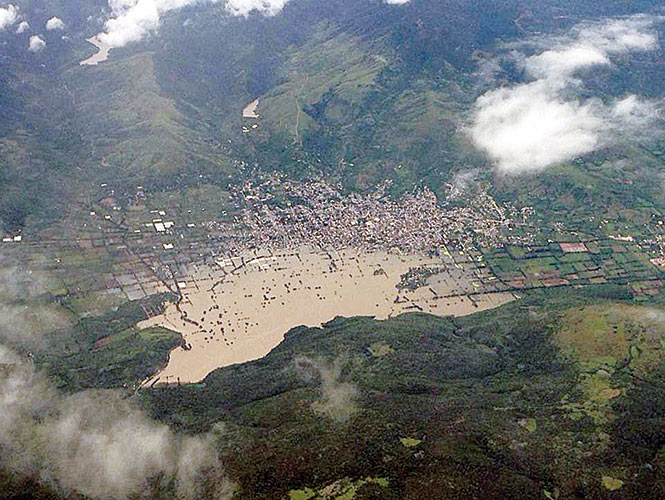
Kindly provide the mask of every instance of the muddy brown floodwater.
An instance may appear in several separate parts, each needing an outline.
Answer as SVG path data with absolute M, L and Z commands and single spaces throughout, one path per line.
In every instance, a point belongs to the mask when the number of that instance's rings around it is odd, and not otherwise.
M 280 343 L 288 330 L 299 325 L 318 326 L 337 317 L 368 316 L 384 319 L 411 311 L 421 311 L 441 316 L 470 314 L 481 310 L 495 307 L 514 299 L 511 293 L 476 294 L 472 301 L 464 295 L 449 298 L 444 296 L 473 291 L 469 276 L 441 257 L 358 251 L 349 249 L 327 252 L 308 249 L 275 252 L 255 251 L 219 262 L 216 267 L 198 267 L 192 270 L 191 278 L 178 284 L 184 296 L 179 306 L 169 305 L 164 313 L 140 323 L 138 327 L 161 326 L 180 332 L 190 348 L 179 347 L 172 351 L 167 367 L 143 384 L 188 383 L 199 381 L 216 368 L 261 358 Z M 450 270 L 431 277 L 426 286 L 410 291 L 396 288 L 403 275 L 412 267 L 450 265 Z
M 106 61 L 108 58 L 111 47 L 106 44 L 102 42 L 95 36 L 87 39 L 88 42 L 97 47 L 98 51 L 87 59 L 80 61 L 79 65 L 96 65 L 101 62 Z
M 259 104 L 259 100 L 257 97 L 257 99 L 248 104 L 243 110 L 242 113 L 243 118 L 259 118 L 259 116 L 256 112 Z

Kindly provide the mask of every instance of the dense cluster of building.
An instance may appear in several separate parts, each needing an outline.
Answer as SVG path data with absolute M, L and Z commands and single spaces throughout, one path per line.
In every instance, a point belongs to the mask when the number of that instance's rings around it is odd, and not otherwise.
M 483 186 L 465 193 L 464 199 L 439 197 L 426 188 L 398 197 L 389 195 L 390 183 L 383 183 L 374 190 L 362 193 L 347 193 L 340 187 L 320 180 L 294 181 L 277 174 L 265 174 L 231 188 L 231 196 L 220 210 L 213 210 L 214 200 L 204 206 L 189 205 L 184 207 L 148 200 L 140 186 L 125 211 L 112 188 L 103 183 L 98 203 L 74 213 L 63 224 L 76 229 L 75 237 L 62 236 L 65 232 L 56 225 L 38 241 L 21 241 L 21 235 L 6 237 L 8 246 L 22 245 L 26 258 L 64 276 L 69 289 L 82 295 L 95 290 L 111 295 L 123 295 L 131 301 L 154 293 L 160 283 L 176 294 L 180 278 L 188 275 L 190 264 L 201 262 L 214 263 L 243 254 L 250 249 L 281 250 L 307 246 L 330 251 L 351 247 L 368 251 L 381 250 L 424 255 L 453 253 L 456 262 L 480 262 L 485 249 L 499 248 L 506 243 L 531 243 L 528 231 L 519 231 L 519 227 L 530 227 L 531 209 L 518 209 L 509 204 L 496 202 Z M 90 263 L 91 273 L 80 273 L 81 260 Z M 93 272 L 99 267 L 105 271 L 102 279 Z
M 485 190 L 479 190 L 471 201 L 463 206 L 443 206 L 432 191 L 425 188 L 397 199 L 388 196 L 389 182 L 381 184 L 376 190 L 365 193 L 342 194 L 341 189 L 322 181 L 296 182 L 277 176 L 270 176 L 254 182 L 248 181 L 234 191 L 234 198 L 242 207 L 241 215 L 236 221 L 242 228 L 241 234 L 236 234 L 236 241 L 255 246 L 286 248 L 296 245 L 309 244 L 324 248 L 360 247 L 370 250 L 388 250 L 396 248 L 406 253 L 424 253 L 447 247 L 465 253 L 473 253 L 478 244 L 491 248 L 500 246 L 511 239 L 511 230 L 518 224 L 526 225 L 532 212 L 498 204 Z

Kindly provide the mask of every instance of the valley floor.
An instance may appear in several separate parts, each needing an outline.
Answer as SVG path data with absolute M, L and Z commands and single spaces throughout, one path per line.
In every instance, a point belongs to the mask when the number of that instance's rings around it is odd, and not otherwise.
M 261 358 L 280 343 L 289 330 L 300 325 L 318 326 L 337 317 L 368 316 L 385 319 L 407 312 L 421 311 L 441 316 L 452 315 L 459 316 L 498 306 L 515 298 L 507 291 L 477 292 L 474 280 L 475 264 L 457 264 L 450 256 L 430 257 L 382 251 L 371 252 L 351 249 L 325 251 L 303 248 L 283 251 L 253 250 L 239 256 L 218 261 L 216 266 L 194 267 L 189 278 L 177 282 L 184 299 L 180 303 L 169 306 L 164 313 L 139 323 L 140 328 L 162 326 L 182 333 L 186 343 L 172 351 L 168 367 L 146 381 L 143 385 L 198 382 L 216 368 Z M 416 282 L 407 278 L 420 272 L 425 274 Z

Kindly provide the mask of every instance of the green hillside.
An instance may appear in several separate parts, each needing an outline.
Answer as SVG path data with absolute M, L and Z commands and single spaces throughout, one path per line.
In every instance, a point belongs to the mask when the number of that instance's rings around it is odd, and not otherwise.
M 359 483 L 354 498 L 555 498 L 576 498 L 580 491 L 587 498 L 614 498 L 611 485 L 620 484 L 621 498 L 657 498 L 664 485 L 661 458 L 664 437 L 655 429 L 664 416 L 662 405 L 645 410 L 652 398 L 661 398 L 663 336 L 650 329 L 649 309 L 621 303 L 597 302 L 570 293 L 566 298 L 556 295 L 533 298 L 465 318 L 443 319 L 420 315 L 407 315 L 381 322 L 367 318 L 337 319 L 320 328 L 291 330 L 283 343 L 263 360 L 213 371 L 200 386 L 157 389 L 143 394 L 155 416 L 183 429 L 200 431 L 216 425 L 227 465 L 240 482 L 242 498 L 314 498 L 325 487 L 346 491 L 354 481 L 382 477 L 381 485 Z M 602 340 L 593 347 L 579 335 L 603 336 L 593 325 L 602 323 L 605 332 L 614 329 L 629 337 L 622 343 Z M 645 462 L 661 464 L 644 469 Z M 579 312 L 579 303 L 589 305 Z
M 70 87 L 82 138 L 91 150 L 90 162 L 96 160 L 100 162 L 97 166 L 91 165 L 89 169 L 107 175 L 112 172 L 116 179 L 134 178 L 138 182 L 145 178 L 165 179 L 170 176 L 187 175 L 194 176 L 194 171 L 205 172 L 228 169 L 228 159 L 210 143 L 215 134 L 210 130 L 198 131 L 197 127 L 202 125 L 191 120 L 178 109 L 174 100 L 164 96 L 156 79 L 152 53 L 145 52 L 92 67 L 81 67 L 69 71 L 66 75 Z
M 85 39 L 99 32 L 124 0 L 16 0 L 21 15 L 0 34 L 0 356 L 6 347 L 23 358 L 0 365 L 0 498 L 87 499 L 49 468 L 50 450 L 36 450 L 51 427 L 81 396 L 136 403 L 130 424 L 155 429 L 173 453 L 137 472 L 136 492 L 121 499 L 228 500 L 215 493 L 222 474 L 238 486 L 232 500 L 464 500 L 468 499 L 659 500 L 665 497 L 665 160 L 665 22 L 656 0 L 411 0 L 400 5 L 383 0 L 289 0 L 276 15 L 232 16 L 226 2 L 145 1 L 144 38 L 112 50 L 109 59 L 93 67 L 78 64 L 95 50 Z M 191 300 L 190 291 L 211 292 L 216 324 L 200 336 L 223 333 L 224 279 L 246 267 L 251 251 L 258 269 L 282 250 L 297 252 L 301 244 L 325 252 L 378 250 L 397 259 L 410 249 L 442 260 L 405 271 L 394 303 L 410 302 L 411 288 L 478 307 L 476 298 L 506 305 L 459 318 L 410 313 L 383 320 L 366 317 L 338 317 L 318 327 L 296 326 L 265 358 L 216 369 L 198 384 L 139 387 L 167 365 L 171 351 L 192 340 L 167 327 L 140 328 L 141 321 L 163 314 L 168 303 Z M 522 89 L 502 126 L 536 101 L 528 126 L 501 138 L 516 150 L 541 132 L 540 114 L 572 115 L 570 124 L 533 147 L 549 153 L 555 139 L 589 118 L 590 152 L 515 174 L 474 143 L 472 131 L 483 94 Z M 627 105 L 630 128 L 617 125 L 616 104 L 632 94 L 650 104 L 651 122 Z M 559 65 L 544 82 L 528 70 L 529 56 L 545 51 Z M 189 439 L 210 445 L 211 467 L 195 470 L 201 447 L 176 460 Z M 593 62 L 568 68 L 556 58 L 564 48 L 579 48 Z M 292 290 L 274 279 L 260 290 L 266 301 Z M 654 18 L 646 36 L 611 21 L 642 20 Z M 16 408 L 17 434 L 5 430 L 3 417 Z M 26 371 L 28 383 L 17 390 L 7 382 L 19 371 Z M 27 50 L 30 36 L 40 35 L 46 44 L 39 52 Z M 45 23 L 54 15 L 65 20 L 66 29 L 47 30 Z M 121 442 L 100 431 L 122 462 Z M 244 108 L 256 99 L 258 116 L 243 116 Z M 30 20 L 30 32 L 15 33 L 21 20 Z M 182 470 L 197 487 L 177 484 Z M 32 464 L 17 449 L 46 459 Z M 378 263 L 372 277 L 389 276 Z M 52 394 L 56 405 L 41 405 Z

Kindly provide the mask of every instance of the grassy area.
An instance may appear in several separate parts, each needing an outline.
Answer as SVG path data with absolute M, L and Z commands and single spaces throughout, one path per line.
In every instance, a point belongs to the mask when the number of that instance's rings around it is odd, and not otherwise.
M 248 121 L 259 126 L 257 130 L 251 129 L 247 135 L 247 150 L 254 151 L 261 164 L 279 163 L 280 168 L 295 175 L 302 175 L 302 164 L 307 164 L 343 182 L 346 187 L 353 189 L 368 189 L 381 179 L 393 178 L 395 195 L 424 181 L 436 190 L 441 189 L 451 170 L 458 167 L 456 152 L 464 150 L 468 160 L 469 146 L 467 138 L 457 132 L 460 118 L 471 99 L 467 82 L 451 65 L 436 78 L 423 74 L 410 74 L 385 39 L 379 38 L 369 43 L 366 39 L 345 33 L 332 23 L 320 23 L 304 44 L 291 47 L 284 55 L 285 61 L 279 74 L 285 80 L 260 96 L 259 119 Z M 287 148 L 287 158 L 280 157 Z
M 320 328 L 296 328 L 263 360 L 217 370 L 195 387 L 164 388 L 142 393 L 154 415 L 181 429 L 200 430 L 215 427 L 223 434 L 219 445 L 229 471 L 240 483 L 242 498 L 318 498 L 329 488 L 345 495 L 358 480 L 376 476 L 387 480 L 380 490 L 357 489 L 349 498 L 469 498 L 534 498 L 557 490 L 563 498 L 582 488 L 590 498 L 610 498 L 602 477 L 620 480 L 622 498 L 651 498 L 654 474 L 639 472 L 641 461 L 615 450 L 630 419 L 647 418 L 636 412 L 647 404 L 636 376 L 651 378 L 638 364 L 619 369 L 620 359 L 640 337 L 630 325 L 619 329 L 609 344 L 604 338 L 619 320 L 629 325 L 650 310 L 630 303 L 595 299 L 583 293 L 547 291 L 501 307 L 462 318 L 438 318 L 421 314 L 409 314 L 381 322 L 366 318 L 336 319 Z M 638 344 L 656 349 L 664 338 L 644 325 L 652 340 Z M 338 419 L 339 411 L 347 411 L 347 419 Z M 654 457 L 656 443 L 645 452 Z M 621 334 L 628 340 L 623 349 L 620 341 Z M 632 432 L 642 432 L 633 420 Z M 333 404 L 335 411 L 320 411 Z M 597 362 L 592 371 L 588 359 Z
M 94 387 L 99 388 L 130 387 L 152 375 L 160 368 L 166 365 L 169 351 L 181 343 L 182 337 L 178 333 L 162 328 L 152 328 L 143 330 L 130 329 L 111 335 L 96 343 L 88 349 L 59 359 L 53 359 L 49 369 L 51 375 L 60 387 L 72 390 Z
M 286 130 L 300 141 L 307 130 L 318 127 L 317 120 L 329 119 L 342 124 L 350 123 L 357 113 L 354 109 L 371 87 L 380 72 L 388 63 L 388 58 L 370 50 L 359 38 L 335 30 L 334 26 L 322 24 L 309 41 L 300 47 L 294 47 L 287 56 L 287 60 L 282 69 L 284 81 L 261 98 L 259 113 L 266 121 Z
M 179 333 L 163 328 L 151 328 L 140 330 L 135 325 L 140 321 L 147 318 L 146 311 L 163 309 L 163 302 L 171 298 L 167 293 L 136 301 L 123 303 L 116 309 L 101 316 L 81 318 L 72 328 L 54 332 L 47 338 L 47 346 L 35 354 L 35 362 L 50 374 L 58 386 L 69 391 L 81 390 L 87 388 L 108 388 L 134 385 L 153 374 L 167 362 L 169 352 L 183 341 Z
M 84 140 L 92 146 L 97 165 L 91 165 L 90 169 L 100 174 L 104 172 L 108 175 L 110 169 L 116 173 L 116 179 L 105 178 L 115 182 L 124 178 L 134 178 L 136 183 L 142 183 L 145 178 L 156 178 L 186 173 L 191 176 L 192 165 L 197 165 L 196 169 L 203 172 L 228 169 L 229 161 L 207 141 L 205 135 L 210 132 L 203 123 L 198 123 L 189 118 L 178 109 L 174 100 L 165 96 L 156 78 L 153 54 L 149 52 L 142 52 L 129 57 L 116 58 L 96 67 L 84 67 L 73 69 L 66 75 L 76 97 L 76 111 L 84 121 L 81 132 Z
M 665 326 L 662 321 L 665 317 L 665 311 L 661 307 L 632 305 L 620 303 L 614 304 L 596 305 L 570 309 L 563 316 L 563 327 L 557 332 L 556 340 L 562 352 L 572 358 L 583 366 L 596 367 L 603 365 L 607 366 L 613 371 L 616 367 L 627 366 L 639 376 L 647 376 L 665 356 Z

